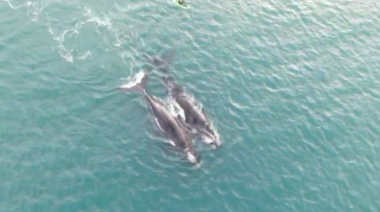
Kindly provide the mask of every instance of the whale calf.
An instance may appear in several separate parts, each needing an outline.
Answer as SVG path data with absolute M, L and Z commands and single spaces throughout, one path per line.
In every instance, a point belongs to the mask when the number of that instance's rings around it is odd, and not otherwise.
M 171 77 L 164 77 L 164 82 L 165 86 L 168 90 L 170 98 L 172 98 L 183 111 L 184 113 L 184 117 L 182 117 L 186 123 L 198 133 L 202 136 L 202 140 L 206 143 L 214 147 L 220 147 L 222 144 L 220 137 L 214 126 L 213 126 L 211 121 L 203 110 L 199 109 L 194 100 L 187 94 L 185 92 Z

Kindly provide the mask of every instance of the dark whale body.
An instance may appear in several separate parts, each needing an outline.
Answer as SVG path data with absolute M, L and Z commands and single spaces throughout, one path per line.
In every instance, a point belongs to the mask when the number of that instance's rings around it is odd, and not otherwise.
M 184 120 L 191 128 L 196 130 L 200 134 L 204 136 L 204 141 L 214 147 L 220 147 L 222 144 L 218 134 L 213 126 L 211 122 L 206 115 L 204 111 L 200 110 L 195 103 L 174 80 L 174 79 L 168 76 L 169 72 L 167 66 L 174 55 L 175 51 L 172 50 L 161 58 L 154 56 L 144 54 L 144 57 L 164 75 L 163 77 L 165 86 L 168 90 L 170 96 L 178 105 L 183 111 L 185 115 Z
M 145 84 L 146 86 L 148 76 L 144 72 L 140 76 L 139 82 L 133 85 L 123 85 L 118 88 L 126 92 L 135 91 L 142 91 L 142 92 L 157 126 L 162 132 L 172 145 L 181 149 L 186 155 L 187 160 L 193 164 L 200 166 L 200 158 L 195 150 L 191 144 L 192 137 L 185 126 L 175 117 L 169 111 L 164 104 L 155 97 L 148 94 L 145 89 Z

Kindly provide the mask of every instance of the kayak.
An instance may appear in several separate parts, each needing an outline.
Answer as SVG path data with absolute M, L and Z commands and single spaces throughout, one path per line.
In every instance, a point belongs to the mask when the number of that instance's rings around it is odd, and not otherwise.
M 185 9 L 189 9 L 191 7 L 186 3 L 182 4 L 178 3 L 178 0 L 173 0 L 173 4 L 174 3 L 179 6 Z

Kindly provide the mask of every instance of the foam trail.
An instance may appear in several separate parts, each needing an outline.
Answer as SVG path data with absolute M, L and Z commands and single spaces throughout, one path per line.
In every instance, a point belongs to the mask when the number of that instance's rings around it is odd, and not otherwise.
M 16 6 L 13 6 L 11 2 L 8 0 L 2 0 L 7 3 L 10 8 L 16 10 L 22 7 L 27 6 L 28 6 L 28 4 L 29 2 L 25 4 Z

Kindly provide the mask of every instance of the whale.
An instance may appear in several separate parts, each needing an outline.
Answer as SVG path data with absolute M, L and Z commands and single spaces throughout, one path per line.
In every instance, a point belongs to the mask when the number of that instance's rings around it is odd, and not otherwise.
M 200 157 L 192 145 L 192 140 L 193 138 L 187 127 L 183 123 L 173 116 L 164 104 L 156 97 L 149 94 L 146 90 L 146 86 L 148 78 L 149 71 L 144 70 L 135 75 L 135 82 L 129 82 L 118 87 L 118 89 L 125 92 L 129 92 L 138 91 L 142 93 L 149 107 L 150 112 L 153 117 L 154 121 L 156 125 L 166 138 L 172 146 L 176 147 L 183 151 L 188 162 L 189 162 L 197 167 L 201 166 L 201 161 Z
M 214 148 L 221 147 L 222 143 L 219 135 L 211 120 L 209 119 L 204 110 L 199 109 L 195 102 L 184 90 L 180 85 L 175 82 L 173 78 L 169 76 L 169 70 L 167 66 L 174 55 L 175 51 L 172 50 L 162 58 L 155 56 L 149 55 L 145 53 L 143 55 L 152 65 L 158 69 L 163 76 L 162 76 L 164 84 L 168 91 L 170 99 L 173 99 L 177 106 L 184 111 L 184 117 L 180 116 L 177 118 L 181 119 L 197 133 L 201 135 L 202 141 L 208 144 Z
M 170 99 L 173 99 L 176 104 L 183 112 L 183 116 L 177 117 L 180 118 L 188 125 L 197 133 L 201 135 L 202 141 L 208 144 L 214 148 L 221 147 L 222 143 L 219 135 L 205 111 L 201 109 L 197 106 L 195 101 L 191 97 L 191 96 L 187 94 L 181 86 L 176 83 L 172 77 L 167 76 L 163 78 L 164 84 L 168 91 Z

